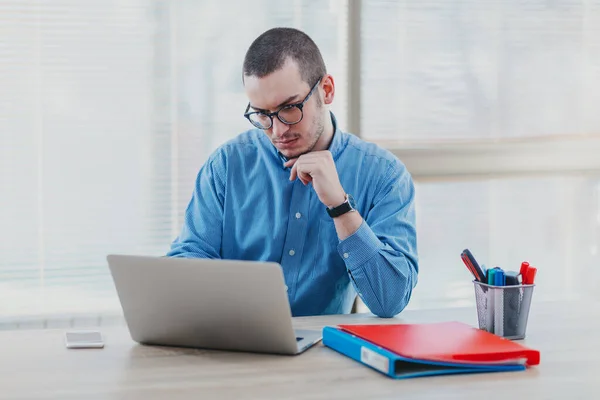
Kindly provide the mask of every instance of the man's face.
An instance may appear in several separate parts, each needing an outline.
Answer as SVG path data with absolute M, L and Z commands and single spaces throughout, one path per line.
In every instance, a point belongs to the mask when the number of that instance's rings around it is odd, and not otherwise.
M 282 68 L 262 78 L 254 76 L 246 76 L 244 80 L 246 93 L 250 101 L 250 111 L 261 111 L 269 113 L 277 111 L 286 105 L 302 102 L 308 94 L 315 82 L 308 83 L 302 80 L 296 63 L 288 59 Z M 275 147 L 288 159 L 295 158 L 312 150 L 323 133 L 325 115 L 318 86 L 302 108 L 303 116 L 301 122 L 291 125 L 284 124 L 274 115 L 271 129 L 264 130 Z

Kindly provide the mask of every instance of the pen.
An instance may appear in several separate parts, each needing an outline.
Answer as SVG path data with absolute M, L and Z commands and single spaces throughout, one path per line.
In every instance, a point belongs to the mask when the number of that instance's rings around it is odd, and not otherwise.
M 500 268 L 495 268 L 494 279 L 495 286 L 498 287 L 493 290 L 494 302 L 494 333 L 500 336 L 504 336 L 504 289 L 500 288 L 500 287 L 505 285 L 505 278 L 504 271 Z
M 534 284 L 535 278 L 537 272 L 537 268 L 533 267 L 527 262 L 522 262 L 520 269 L 521 281 L 522 285 L 529 285 Z
M 487 272 L 488 276 L 486 277 L 488 278 L 487 281 L 488 285 L 495 285 L 495 277 L 496 269 L 488 269 Z
M 495 286 L 505 286 L 505 275 L 503 270 L 499 268 L 495 271 L 494 278 Z
M 528 269 L 529 267 L 529 263 L 525 261 L 521 263 L 520 269 L 521 283 L 524 284 L 525 277 Z
M 463 261 L 478 281 L 485 282 L 486 275 L 484 270 L 480 266 L 469 249 L 465 249 L 461 254 Z
M 535 278 L 537 272 L 537 268 L 533 267 L 529 267 L 526 272 L 526 274 L 523 278 L 523 284 L 530 285 L 534 284 Z
M 476 272 L 475 272 L 473 268 L 470 264 L 469 260 L 462 254 L 461 253 L 461 258 L 469 271 L 472 274 L 475 279 L 475 280 L 479 280 L 479 279 Z
M 515 271 L 505 271 L 505 285 L 508 286 L 518 285 L 519 283 L 518 276 L 519 274 Z

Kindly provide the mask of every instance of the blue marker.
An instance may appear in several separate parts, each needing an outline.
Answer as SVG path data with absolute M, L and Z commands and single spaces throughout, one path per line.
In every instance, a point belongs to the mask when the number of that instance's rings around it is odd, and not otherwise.
M 497 286 L 505 286 L 505 284 L 506 284 L 504 271 L 501 269 L 497 269 L 495 274 L 494 275 L 494 285 Z

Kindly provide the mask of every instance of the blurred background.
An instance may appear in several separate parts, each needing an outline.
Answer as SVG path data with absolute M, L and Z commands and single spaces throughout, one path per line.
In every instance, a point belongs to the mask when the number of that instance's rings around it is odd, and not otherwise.
M 407 1 L 353 0 L 255 0 L 250 3 L 230 0 L 0 0 L 0 326 L 47 325 L 58 319 L 101 318 L 120 315 L 120 308 L 105 259 L 108 253 L 163 255 L 180 229 L 196 175 L 204 160 L 218 145 L 251 127 L 242 115 L 247 103 L 241 82 L 241 65 L 246 50 L 256 36 L 274 26 L 290 26 L 304 30 L 316 41 L 338 86 L 333 109 L 342 129 L 391 149 L 407 165 L 416 183 L 420 275 L 409 309 L 475 305 L 470 274 L 460 260 L 461 251 L 468 247 L 485 266 L 515 269 L 525 260 L 539 268 L 534 301 L 556 301 L 599 296 L 600 189 L 600 0 Z

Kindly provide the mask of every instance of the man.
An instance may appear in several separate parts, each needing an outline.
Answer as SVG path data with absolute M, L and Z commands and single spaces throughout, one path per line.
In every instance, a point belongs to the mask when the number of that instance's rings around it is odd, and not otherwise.
M 333 77 L 327 73 L 321 54 L 315 43 L 303 32 L 289 28 L 276 28 L 263 33 L 249 47 L 243 65 L 243 82 L 249 102 L 244 115 L 255 127 L 221 146 L 208 159 L 199 172 L 191 201 L 187 207 L 182 231 L 172 244 L 167 256 L 276 261 L 282 265 L 293 316 L 344 313 L 350 312 L 357 293 L 372 312 L 381 317 L 392 317 L 404 309 L 416 284 L 418 272 L 413 181 L 403 164 L 389 152 L 341 131 L 328 107 L 334 100 L 335 86 Z

